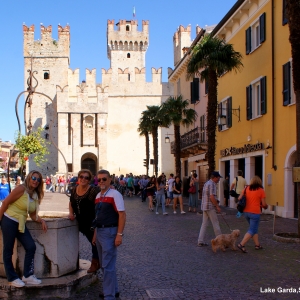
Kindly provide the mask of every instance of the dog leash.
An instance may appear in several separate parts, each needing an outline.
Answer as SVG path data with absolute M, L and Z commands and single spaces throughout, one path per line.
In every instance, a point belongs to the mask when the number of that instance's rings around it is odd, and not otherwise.
M 222 211 L 220 214 L 222 217 L 224 221 L 228 227 L 231 232 L 233 231 L 228 224 L 222 214 Z

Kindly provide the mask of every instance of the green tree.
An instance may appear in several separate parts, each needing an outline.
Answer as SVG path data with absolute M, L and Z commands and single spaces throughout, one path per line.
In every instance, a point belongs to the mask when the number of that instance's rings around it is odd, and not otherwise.
M 180 95 L 176 97 L 170 97 L 162 104 L 160 112 L 161 117 L 159 118 L 164 118 L 163 126 L 168 127 L 173 124 L 174 128 L 175 152 L 175 169 L 176 175 L 181 176 L 181 167 L 180 156 L 181 152 L 180 135 L 180 125 L 188 126 L 194 123 L 197 117 L 197 112 L 193 109 L 189 108 L 189 100 L 183 100 L 181 95 Z
M 37 131 L 31 133 L 27 135 L 22 135 L 19 131 L 17 134 L 15 141 L 15 148 L 19 150 L 19 157 L 22 165 L 29 159 L 33 158 L 33 159 L 37 165 L 38 166 L 39 166 L 44 162 L 48 160 L 44 157 L 49 153 L 48 148 L 47 148 L 49 144 L 43 137 L 43 129 L 38 127 Z
M 145 137 L 146 155 L 146 174 L 148 177 L 149 173 L 149 168 L 150 152 L 149 133 L 150 129 L 150 125 L 149 121 L 146 116 L 143 115 L 142 119 L 141 117 L 139 123 L 138 131 L 140 134 L 140 136 L 144 136 Z
M 196 76 L 200 77 L 200 81 L 207 80 L 208 84 L 207 124 L 207 136 L 208 144 L 207 157 L 209 168 L 209 174 L 215 170 L 215 159 L 216 137 L 217 113 L 217 105 L 218 107 L 217 95 L 218 77 L 225 73 L 233 70 L 237 71 L 243 67 L 242 61 L 242 55 L 238 52 L 234 51 L 233 44 L 227 44 L 225 41 L 213 36 L 207 35 L 193 48 L 190 60 L 187 67 L 187 79 L 190 79 Z
M 293 84 L 295 94 L 296 98 L 296 161 L 296 166 L 300 167 L 300 22 L 299 24 L 300 16 L 300 0 L 286 0 L 286 13 L 288 21 L 289 29 L 290 33 L 289 40 L 291 44 L 292 60 Z M 298 235 L 300 238 L 300 183 L 297 183 L 297 189 L 298 221 Z
M 147 124 L 149 124 L 149 132 L 151 133 L 153 141 L 153 148 L 154 168 L 155 175 L 157 178 L 158 174 L 158 128 L 162 126 L 163 126 L 163 117 L 162 119 L 159 113 L 160 109 L 160 106 L 147 106 L 147 110 L 143 111 L 142 114 L 142 120 L 144 117 L 147 121 Z

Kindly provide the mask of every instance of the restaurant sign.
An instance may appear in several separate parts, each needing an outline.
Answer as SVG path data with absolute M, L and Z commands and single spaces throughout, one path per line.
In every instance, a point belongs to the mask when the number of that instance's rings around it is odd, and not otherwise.
M 220 152 L 221 156 L 223 157 L 232 155 L 236 155 L 246 153 L 258 151 L 264 149 L 264 147 L 263 143 L 257 143 L 255 144 L 246 144 L 242 147 L 234 147 L 223 149 Z

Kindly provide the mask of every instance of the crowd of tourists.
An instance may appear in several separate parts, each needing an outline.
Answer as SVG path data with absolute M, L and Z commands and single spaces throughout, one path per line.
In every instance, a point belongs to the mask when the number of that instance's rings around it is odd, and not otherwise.
M 179 176 L 172 174 L 167 178 L 163 172 L 159 177 L 135 176 L 131 173 L 118 176 L 113 173 L 112 177 L 107 170 L 101 170 L 94 176 L 88 169 L 81 169 L 76 178 L 75 188 L 70 191 L 69 214 L 69 220 L 77 220 L 80 232 L 84 234 L 91 245 L 92 259 L 88 273 L 93 273 L 101 269 L 103 273 L 103 293 L 100 293 L 100 298 L 111 300 L 119 297 L 119 291 L 116 270 L 117 247 L 121 245 L 126 219 L 124 196 L 130 197 L 139 196 L 142 202 L 148 201 L 148 211 L 158 214 L 161 206 L 162 215 L 168 215 L 166 208 L 172 206 L 173 214 L 177 214 L 177 207 L 182 215 L 186 214 L 183 208 L 183 183 Z M 3 239 L 3 259 L 6 275 L 10 285 L 16 287 L 22 287 L 28 284 L 40 284 L 41 280 L 34 275 L 34 257 L 36 249 L 36 245 L 26 225 L 28 214 L 33 221 L 40 223 L 43 231 L 47 233 L 47 222 L 38 215 L 40 203 L 44 196 L 44 183 L 47 191 L 55 191 L 54 184 L 59 192 L 63 192 L 67 182 L 73 179 L 71 174 L 65 182 L 64 176 L 48 176 L 44 179 L 39 171 L 31 171 L 25 178 L 23 183 L 19 180 L 18 184 L 10 194 L 7 188 L 6 178 L 2 177 L 0 187 L 1 204 L 0 213 L 0 221 Z M 258 176 L 253 176 L 248 187 L 240 169 L 230 187 L 230 194 L 235 193 L 236 201 L 240 201 L 242 197 L 246 197 L 246 204 L 243 211 L 246 219 L 249 224 L 249 229 L 237 246 L 243 253 L 247 253 L 245 245 L 251 238 L 255 245 L 255 250 L 263 249 L 259 242 L 258 235 L 258 230 L 261 211 L 268 208 L 261 180 Z M 201 198 L 202 223 L 198 238 L 198 247 L 209 246 L 205 241 L 206 232 L 210 219 L 216 236 L 215 242 L 218 247 L 225 249 L 229 242 L 235 247 L 229 236 L 221 234 L 217 213 L 222 212 L 217 197 L 217 184 L 222 176 L 215 170 L 204 185 Z M 192 173 L 188 182 L 188 190 L 189 194 L 188 207 L 189 212 L 197 212 L 199 196 L 199 181 L 196 173 Z M 14 242 L 17 237 L 25 249 L 25 256 L 22 280 L 14 268 L 12 258 Z M 224 191 L 224 201 L 228 197 L 228 193 Z M 229 205 L 225 201 L 225 206 Z

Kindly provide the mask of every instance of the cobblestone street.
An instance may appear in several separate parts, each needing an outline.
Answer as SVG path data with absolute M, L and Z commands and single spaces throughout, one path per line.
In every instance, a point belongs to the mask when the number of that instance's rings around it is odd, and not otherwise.
M 210 246 L 206 247 L 197 247 L 197 239 L 202 219 L 201 215 L 188 212 L 184 215 L 178 213 L 174 216 L 172 208 L 167 208 L 169 216 L 163 216 L 160 207 L 159 215 L 149 211 L 147 203 L 142 203 L 138 197 L 129 198 L 125 197 L 125 204 L 127 215 L 127 221 L 122 245 L 119 249 L 117 266 L 119 282 L 120 296 L 121 300 L 138 299 L 300 299 L 300 281 L 299 277 L 300 261 L 300 248 L 299 244 L 280 243 L 273 240 L 273 224 L 274 220 L 272 215 L 262 215 L 259 231 L 260 244 L 265 248 L 260 251 L 256 251 L 251 240 L 246 246 L 248 253 L 227 249 L 225 253 L 221 251 L 213 253 Z M 222 233 L 231 233 L 224 219 L 232 229 L 241 229 L 240 241 L 248 227 L 245 218 L 235 218 L 236 211 L 232 209 L 223 209 L 223 213 L 219 218 Z M 61 211 L 68 211 L 68 198 L 64 195 L 46 193 L 40 210 Z M 102 291 L 101 272 L 98 273 L 99 282 L 79 292 L 71 299 L 99 299 L 98 294 Z M 275 232 L 297 232 L 297 220 L 276 218 L 275 225 Z M 90 259 L 90 246 L 85 238 L 80 236 L 80 258 Z M 277 288 L 294 288 L 298 294 L 287 292 L 279 292 Z M 212 227 L 209 227 L 206 242 L 214 238 Z M 275 289 L 274 293 L 267 288 Z

